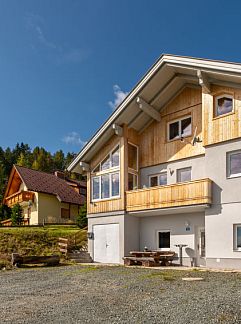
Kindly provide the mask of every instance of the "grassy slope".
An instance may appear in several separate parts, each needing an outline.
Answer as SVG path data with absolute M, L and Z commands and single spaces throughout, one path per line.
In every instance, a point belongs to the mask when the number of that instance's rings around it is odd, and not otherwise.
M 43 227 L 36 227 L 0 228 L 0 268 L 4 266 L 8 266 L 11 259 L 11 253 L 15 252 L 24 255 L 46 255 L 57 254 L 59 253 L 58 240 L 59 237 L 65 237 L 71 239 L 79 247 L 86 243 L 86 230 L 81 230 L 75 226 L 47 226 Z

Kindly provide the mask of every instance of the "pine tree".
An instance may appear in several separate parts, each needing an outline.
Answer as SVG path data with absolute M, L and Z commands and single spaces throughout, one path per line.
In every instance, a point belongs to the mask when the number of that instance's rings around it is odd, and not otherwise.
M 78 227 L 82 228 L 86 227 L 88 223 L 87 218 L 87 206 L 86 201 L 83 206 L 80 207 L 79 214 L 77 217 L 76 222 Z
M 23 212 L 22 207 L 18 204 L 17 204 L 13 206 L 11 216 L 12 225 L 14 226 L 18 226 L 22 225 L 24 217 L 23 216 Z

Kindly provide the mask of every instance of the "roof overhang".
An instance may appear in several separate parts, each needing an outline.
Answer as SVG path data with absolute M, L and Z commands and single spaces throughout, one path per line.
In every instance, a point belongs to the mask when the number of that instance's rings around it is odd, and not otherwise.
M 79 162 L 83 162 L 88 163 L 94 155 L 110 138 L 114 133 L 113 124 L 121 125 L 126 124 L 138 132 L 142 131 L 147 124 L 152 120 L 151 114 L 144 110 L 140 108 L 137 102 L 137 97 L 142 98 L 146 103 L 159 112 L 171 101 L 186 87 L 203 87 L 203 91 L 208 91 L 210 84 L 215 84 L 223 86 L 227 86 L 237 88 L 241 88 L 241 64 L 228 62 L 171 55 L 164 54 L 157 61 L 134 88 L 83 148 L 67 168 L 68 171 L 79 172 L 83 172 Z M 156 114 L 153 110 L 152 114 Z

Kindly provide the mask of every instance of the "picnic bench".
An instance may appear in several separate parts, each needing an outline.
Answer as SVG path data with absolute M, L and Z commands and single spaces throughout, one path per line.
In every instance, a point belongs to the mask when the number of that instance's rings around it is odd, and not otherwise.
M 44 264 L 50 266 L 58 265 L 60 261 L 60 257 L 58 255 L 44 256 L 22 256 L 17 253 L 12 253 L 12 265 L 17 267 L 24 264 Z
M 124 257 L 124 264 L 129 266 L 134 265 L 140 265 L 148 267 L 157 266 L 161 266 L 159 265 L 165 266 L 169 265 L 172 261 L 175 255 L 175 252 L 171 251 L 130 251 L 130 256 Z

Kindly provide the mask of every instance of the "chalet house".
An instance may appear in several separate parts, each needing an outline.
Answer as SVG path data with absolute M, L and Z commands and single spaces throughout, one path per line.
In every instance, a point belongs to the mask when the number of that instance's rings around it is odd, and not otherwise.
M 174 250 L 179 257 L 178 244 L 186 245 L 183 252 L 183 264 L 219 268 L 241 268 L 241 86 L 241 64 L 172 55 L 162 55 L 80 152 L 69 166 L 67 170 L 87 174 L 87 195 L 89 251 L 93 259 L 98 262 L 123 263 L 122 256 L 127 256 L 131 250 L 141 250 L 145 248 L 157 250 Z
M 12 208 L 17 202 L 22 206 L 24 214 L 24 225 L 31 225 L 54 224 L 72 224 L 76 222 L 76 218 L 78 214 L 79 208 L 86 201 L 86 183 L 83 181 L 78 181 L 64 178 L 64 174 L 61 172 L 55 172 L 55 174 L 51 174 L 44 172 L 34 170 L 20 166 L 14 165 L 11 172 L 5 194 L 3 203 Z M 9 222 L 5 221 L 4 220 L 3 225 L 9 225 Z

